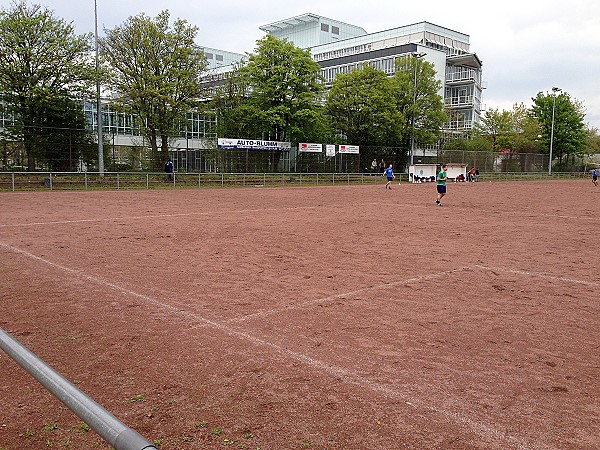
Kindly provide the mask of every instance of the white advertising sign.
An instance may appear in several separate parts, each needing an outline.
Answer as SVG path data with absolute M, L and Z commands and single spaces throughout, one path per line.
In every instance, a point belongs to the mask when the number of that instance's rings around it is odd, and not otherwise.
M 331 157 L 335 156 L 335 145 L 328 144 L 327 146 L 326 144 L 326 155 L 327 157 Z
M 339 153 L 358 154 L 359 152 L 359 146 L 351 145 L 340 145 L 339 148 Z
M 314 143 L 300 143 L 299 146 L 299 152 L 310 152 L 321 153 L 322 151 L 322 144 Z
M 272 141 L 254 140 L 235 139 L 225 138 L 218 138 L 218 148 L 229 149 L 239 149 L 262 150 L 270 150 L 289 151 L 291 148 L 291 143 L 289 142 Z

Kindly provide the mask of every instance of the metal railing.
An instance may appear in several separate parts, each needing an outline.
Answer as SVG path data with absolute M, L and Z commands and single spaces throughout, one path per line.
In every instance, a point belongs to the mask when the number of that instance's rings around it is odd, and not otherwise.
M 263 187 L 313 185 L 368 184 L 376 184 L 382 181 L 381 173 L 183 173 L 179 172 L 173 173 L 171 178 L 166 173 L 146 172 L 105 172 L 103 176 L 96 172 L 77 173 L 73 172 L 0 172 L 0 191 L 65 190 L 144 189 L 185 188 Z M 396 174 L 398 181 L 407 180 L 407 174 Z
M 382 183 L 381 173 L 185 173 L 175 172 L 171 179 L 164 173 L 126 172 L 106 172 L 103 176 L 96 172 L 75 173 L 71 172 L 0 172 L 0 191 L 94 190 L 167 189 L 250 187 L 277 187 L 286 186 L 369 185 Z M 536 180 L 582 178 L 589 176 L 586 172 L 553 172 L 551 176 L 543 172 L 481 172 L 480 180 L 512 181 L 519 180 Z M 400 182 L 409 180 L 408 173 L 396 173 L 396 180 Z
M 95 431 L 116 450 L 156 450 L 155 446 L 134 430 L 128 427 L 94 401 L 6 332 L 0 327 L 0 348 L 4 351 L 23 368 L 74 413 Z

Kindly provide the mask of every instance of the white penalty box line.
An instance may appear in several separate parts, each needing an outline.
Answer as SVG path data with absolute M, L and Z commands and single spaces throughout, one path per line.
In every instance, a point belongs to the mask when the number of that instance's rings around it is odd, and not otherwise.
M 581 280 L 543 273 L 475 264 L 471 266 L 465 266 L 453 269 L 413 277 L 398 281 L 383 283 L 347 292 L 311 300 L 295 304 L 286 305 L 278 308 L 274 308 L 243 316 L 226 320 L 227 323 L 240 323 L 273 315 L 310 307 L 331 302 L 340 299 L 346 299 L 355 297 L 361 294 L 373 291 L 381 290 L 406 284 L 411 284 L 439 278 L 457 273 L 475 269 L 479 269 L 488 272 L 498 272 L 534 278 L 541 278 L 563 283 L 578 284 L 589 286 L 600 286 L 600 283 L 586 280 Z

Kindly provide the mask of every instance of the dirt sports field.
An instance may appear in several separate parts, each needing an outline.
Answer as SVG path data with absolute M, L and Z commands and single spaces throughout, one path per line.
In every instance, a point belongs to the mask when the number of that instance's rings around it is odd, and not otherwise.
M 600 449 L 600 189 L 588 180 L 450 184 L 443 208 L 434 206 L 434 184 L 359 186 L 139 191 L 0 193 L 0 325 L 116 416 L 162 449 L 320 450 L 481 449 Z M 110 448 L 5 354 L 0 351 L 0 450 Z

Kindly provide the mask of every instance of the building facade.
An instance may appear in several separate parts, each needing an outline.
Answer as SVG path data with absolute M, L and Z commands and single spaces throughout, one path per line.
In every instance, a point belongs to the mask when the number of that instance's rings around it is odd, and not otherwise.
M 482 61 L 470 49 L 469 36 L 428 22 L 422 22 L 373 33 L 367 33 L 363 28 L 310 13 L 259 27 L 260 29 L 276 37 L 289 40 L 299 47 L 309 49 L 313 57 L 322 67 L 321 74 L 329 87 L 337 75 L 368 64 L 383 71 L 390 76 L 395 73 L 395 59 L 401 56 L 424 54 L 423 59 L 433 65 L 442 87 L 439 93 L 450 113 L 450 120 L 443 126 L 447 137 L 470 130 L 479 120 L 482 109 Z

